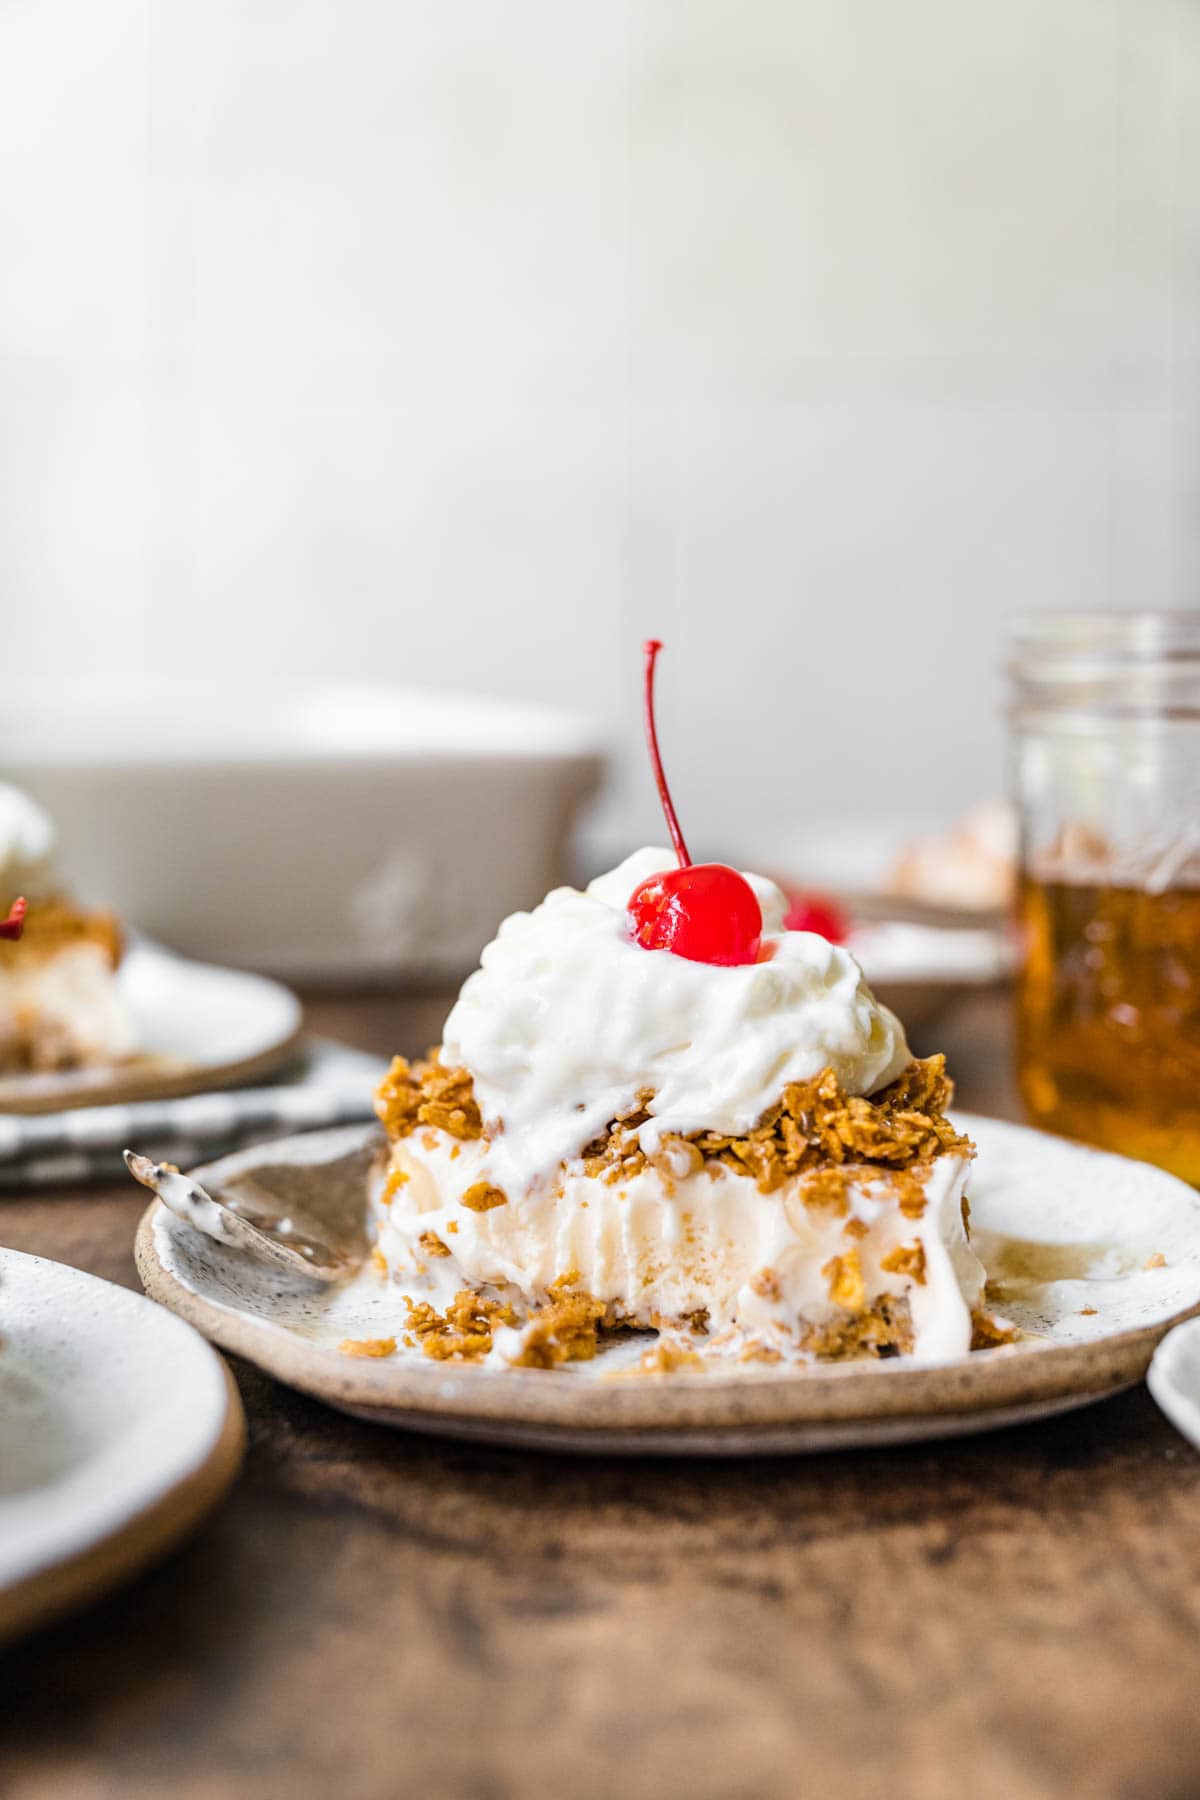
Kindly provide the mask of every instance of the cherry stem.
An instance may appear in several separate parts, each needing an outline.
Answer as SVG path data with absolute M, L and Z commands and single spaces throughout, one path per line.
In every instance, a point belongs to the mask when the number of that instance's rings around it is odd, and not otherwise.
M 0 920 L 0 939 L 17 940 L 22 935 L 27 907 L 27 901 L 22 897 L 14 900 L 7 918 Z
M 655 778 L 674 850 L 681 868 L 689 867 L 692 862 L 683 837 L 667 783 L 658 744 L 655 720 L 654 691 L 656 658 L 663 647 L 661 641 L 650 639 L 643 645 L 646 660 L 645 679 L 645 722 L 650 755 Z

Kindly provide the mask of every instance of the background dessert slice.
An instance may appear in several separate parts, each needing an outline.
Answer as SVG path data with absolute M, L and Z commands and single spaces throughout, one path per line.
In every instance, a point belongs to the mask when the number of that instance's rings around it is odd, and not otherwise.
M 48 1071 L 120 1061 L 135 1049 L 133 1025 L 115 979 L 122 952 L 122 934 L 113 915 L 80 909 L 63 891 L 55 871 L 55 832 L 48 815 L 20 789 L 0 783 L 0 913 L 22 894 L 28 902 L 21 939 L 6 946 L 0 961 L 0 1071 Z

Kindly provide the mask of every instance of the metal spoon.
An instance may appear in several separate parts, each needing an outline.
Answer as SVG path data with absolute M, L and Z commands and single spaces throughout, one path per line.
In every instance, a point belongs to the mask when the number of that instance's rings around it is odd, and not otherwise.
M 350 1274 L 362 1263 L 366 1244 L 329 1242 L 306 1224 L 300 1224 L 290 1215 L 261 1214 L 253 1221 L 234 1205 L 222 1201 L 171 1163 L 157 1163 L 128 1149 L 123 1152 L 125 1163 L 136 1180 L 154 1193 L 174 1215 L 217 1242 L 254 1255 L 292 1273 L 330 1284 Z

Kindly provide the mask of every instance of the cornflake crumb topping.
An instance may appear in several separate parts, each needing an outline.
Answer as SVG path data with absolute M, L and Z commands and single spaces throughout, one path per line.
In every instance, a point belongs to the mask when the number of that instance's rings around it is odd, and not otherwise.
M 393 1355 L 397 1347 L 396 1340 L 394 1336 L 382 1338 L 344 1340 L 337 1345 L 339 1352 L 348 1356 L 363 1358 L 383 1358 Z
M 407 1326 L 426 1356 L 436 1360 L 479 1361 L 491 1351 L 494 1331 L 497 1325 L 513 1325 L 518 1321 L 511 1306 L 488 1298 L 465 1288 L 457 1294 L 443 1315 L 427 1302 L 416 1303 L 404 1296 L 408 1311 Z
M 1015 1343 L 1020 1335 L 1017 1329 L 1003 1324 L 981 1309 L 973 1311 L 972 1320 L 973 1329 L 970 1347 L 971 1351 L 1000 1347 Z
M 574 1291 L 580 1278 L 577 1270 L 572 1270 L 551 1284 L 548 1303 L 531 1315 L 523 1330 L 521 1351 L 513 1360 L 514 1365 L 535 1368 L 552 1368 L 564 1362 L 592 1360 L 596 1356 L 598 1333 L 608 1310 L 605 1304 L 584 1291 Z
M 577 1288 L 578 1272 L 572 1271 L 551 1285 L 548 1301 L 526 1321 L 514 1366 L 551 1370 L 568 1361 L 591 1360 L 597 1355 L 601 1333 L 622 1329 L 627 1324 L 593 1296 Z M 427 1302 L 415 1303 L 405 1296 L 408 1315 L 405 1342 L 434 1360 L 479 1363 L 493 1350 L 495 1328 L 519 1324 L 512 1306 L 464 1288 L 441 1314 Z M 801 1324 L 794 1348 L 820 1361 L 891 1357 L 912 1351 L 913 1339 L 908 1297 L 883 1295 L 834 1321 Z M 705 1358 L 669 1334 L 663 1335 L 643 1352 L 631 1374 L 663 1374 L 705 1367 Z M 973 1313 L 972 1351 L 1013 1344 L 1020 1334 L 979 1309 Z M 396 1352 L 396 1338 L 345 1340 L 337 1347 L 346 1356 L 384 1358 Z M 740 1346 L 738 1361 L 777 1364 L 783 1357 L 777 1346 L 753 1337 Z M 843 1267 L 830 1284 L 849 1297 L 854 1275 Z
M 925 1285 L 926 1257 L 923 1244 L 919 1242 L 906 1245 L 900 1245 L 880 1261 L 881 1271 L 910 1277 L 917 1285 Z
M 397 1055 L 375 1094 L 375 1109 L 390 1139 L 397 1140 L 410 1134 L 422 1125 L 444 1131 L 453 1138 L 470 1141 L 484 1136 L 481 1115 L 474 1096 L 472 1079 L 467 1070 L 442 1066 L 435 1048 L 424 1061 L 413 1064 Z
M 703 1370 L 705 1365 L 702 1357 L 693 1350 L 679 1342 L 660 1337 L 656 1342 L 642 1353 L 637 1366 L 631 1373 L 642 1375 L 668 1374 L 683 1370 Z
M 408 1172 L 401 1168 L 393 1168 L 389 1172 L 380 1196 L 380 1204 L 387 1206 L 392 1204 L 396 1194 L 409 1180 Z
M 800 1348 L 820 1361 L 833 1361 L 856 1357 L 885 1358 L 912 1351 L 913 1335 L 908 1297 L 884 1295 L 862 1310 L 822 1324 L 811 1324 L 801 1327 Z
M 834 1170 L 843 1165 L 874 1165 L 894 1171 L 912 1169 L 947 1151 L 972 1156 L 974 1147 L 944 1116 L 954 1088 L 945 1071 L 945 1058 L 914 1059 L 898 1079 L 871 1099 L 847 1095 L 831 1068 L 806 1082 L 788 1084 L 777 1104 L 769 1108 L 753 1131 L 742 1137 L 700 1131 L 681 1138 L 666 1135 L 655 1162 L 697 1152 L 704 1163 L 718 1163 L 754 1178 L 762 1192 L 772 1192 L 790 1178 L 815 1169 Z M 637 1109 L 614 1123 L 584 1151 L 585 1172 L 617 1179 L 636 1173 L 648 1160 L 637 1141 L 636 1132 L 651 1116 L 647 1109 L 650 1095 L 642 1094 Z
M 507 1204 L 507 1197 L 503 1190 L 491 1184 L 482 1181 L 473 1184 L 465 1190 L 461 1198 L 461 1204 L 469 1210 L 476 1213 L 483 1213 Z
M 862 1312 L 866 1303 L 866 1294 L 860 1256 L 857 1248 L 850 1248 L 842 1255 L 836 1256 L 823 1266 L 822 1273 L 829 1285 L 829 1296 L 831 1303 L 855 1313 Z
M 757 1295 L 771 1301 L 778 1301 L 781 1296 L 781 1288 L 778 1275 L 772 1267 L 764 1267 L 750 1281 L 751 1290 Z
M 710 1132 L 666 1136 L 650 1158 L 637 1140 L 637 1130 L 650 1119 L 651 1090 L 640 1092 L 634 1109 L 616 1120 L 581 1153 L 586 1175 L 616 1181 L 630 1178 L 652 1163 L 670 1184 L 715 1163 L 754 1178 L 762 1192 L 771 1192 L 799 1174 L 807 1177 L 805 1202 L 846 1212 L 850 1168 L 876 1167 L 898 1178 L 900 1207 L 907 1217 L 920 1217 L 924 1207 L 923 1181 L 934 1158 L 945 1153 L 973 1156 L 975 1147 L 944 1116 L 954 1094 L 942 1055 L 913 1060 L 895 1082 L 870 1099 L 847 1094 L 830 1068 L 807 1082 L 789 1084 L 753 1130 L 742 1138 Z M 464 1141 L 485 1136 L 469 1071 L 443 1067 L 435 1049 L 424 1062 L 412 1064 L 397 1056 L 376 1094 L 375 1108 L 390 1138 L 398 1140 L 427 1125 Z

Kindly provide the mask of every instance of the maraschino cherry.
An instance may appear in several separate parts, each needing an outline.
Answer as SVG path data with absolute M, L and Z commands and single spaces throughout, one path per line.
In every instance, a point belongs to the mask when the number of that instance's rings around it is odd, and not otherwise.
M 7 918 L 0 920 L 0 939 L 18 940 L 21 936 L 24 928 L 27 905 L 25 898 L 19 897 L 13 901 Z
M 788 910 L 784 919 L 784 930 L 815 933 L 835 944 L 844 943 L 849 935 L 849 922 L 845 914 L 835 901 L 826 895 L 789 890 L 787 894 Z
M 668 950 L 687 960 L 721 966 L 752 964 L 759 958 L 762 932 L 762 912 L 753 888 L 739 872 L 723 864 L 693 865 L 681 832 L 664 773 L 657 740 L 654 707 L 655 663 L 663 644 L 652 639 L 645 644 L 645 718 L 649 752 L 663 808 L 679 867 L 653 876 L 639 885 L 628 902 L 631 932 L 636 942 L 644 948 Z

